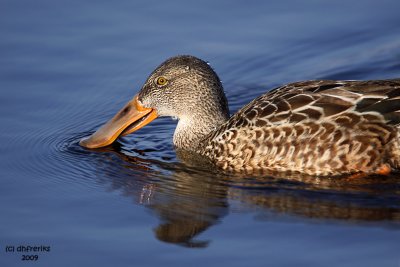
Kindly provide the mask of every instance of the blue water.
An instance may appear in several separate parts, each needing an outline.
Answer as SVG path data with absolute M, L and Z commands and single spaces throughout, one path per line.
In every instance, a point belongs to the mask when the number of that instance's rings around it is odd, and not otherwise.
M 348 182 L 332 179 L 290 179 L 283 177 L 236 177 L 212 174 L 185 165 L 178 160 L 172 145 L 172 136 L 176 121 L 169 119 L 159 119 L 132 135 L 119 140 L 116 145 L 95 152 L 78 146 L 79 139 L 90 134 L 111 117 L 138 91 L 150 72 L 166 58 L 179 54 L 191 54 L 210 62 L 223 81 L 232 112 L 273 87 L 293 81 L 312 79 L 379 79 L 400 78 L 400 2 L 396 0 L 380 1 L 201 1 L 189 3 L 185 1 L 49 1 L 4 1 L 0 2 L 0 231 L 0 266 L 193 266 L 382 266 L 400 266 L 400 181 L 398 176 L 365 178 Z M 6 252 L 6 246 L 49 245 L 51 251 L 34 253 Z M 35 264 L 20 260 L 24 254 L 38 254 Z

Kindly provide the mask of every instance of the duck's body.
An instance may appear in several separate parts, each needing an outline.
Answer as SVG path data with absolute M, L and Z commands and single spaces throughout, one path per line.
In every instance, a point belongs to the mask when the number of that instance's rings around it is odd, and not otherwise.
M 83 140 L 81 144 L 87 147 L 98 147 L 110 144 L 120 135 L 125 135 L 142 127 L 158 116 L 173 116 L 179 119 L 173 142 L 177 148 L 192 151 L 206 157 L 220 168 L 231 171 L 293 171 L 315 175 L 336 175 L 360 172 L 367 173 L 381 173 L 400 166 L 400 143 L 398 126 L 400 122 L 400 80 L 362 81 L 311 81 L 295 83 L 280 87 L 255 99 L 229 118 L 228 104 L 218 77 L 212 69 L 202 60 L 189 56 L 179 56 L 167 60 L 152 73 L 137 96 L 109 122 L 88 139 Z
M 207 136 L 199 152 L 210 158 L 224 169 L 239 171 L 268 170 L 275 171 L 295 171 L 315 175 L 334 175 L 359 172 L 373 173 L 382 171 L 382 167 L 387 165 L 394 168 L 399 167 L 399 130 L 397 126 L 400 121 L 400 114 L 396 113 L 400 106 L 400 99 L 396 99 L 400 94 L 400 80 L 387 80 L 385 81 L 309 81 L 290 84 L 276 89 L 257 98 L 244 107 L 234 115 L 216 131 Z

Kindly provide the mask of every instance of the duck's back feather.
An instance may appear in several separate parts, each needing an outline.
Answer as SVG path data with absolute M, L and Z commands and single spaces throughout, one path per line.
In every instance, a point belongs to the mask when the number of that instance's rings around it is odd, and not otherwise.
M 375 111 L 388 119 L 388 123 L 397 125 L 400 121 L 400 80 L 384 80 L 380 81 L 311 81 L 292 83 L 275 89 L 257 98 L 244 107 L 233 116 L 231 120 L 236 121 L 235 117 L 244 117 L 251 120 L 255 114 L 257 119 L 265 120 L 270 124 L 276 125 L 286 123 L 287 119 L 292 123 L 300 122 L 307 119 L 316 120 L 340 114 L 346 111 L 353 111 L 362 113 L 366 112 Z
M 398 141 L 398 126 L 400 122 L 400 80 L 382 80 L 380 81 L 310 81 L 293 83 L 275 89 L 255 99 L 236 113 L 216 131 L 209 135 L 205 141 L 207 145 L 203 154 L 217 161 L 220 166 L 226 169 L 245 170 L 268 169 L 276 171 L 289 169 L 310 174 L 333 174 L 346 172 L 367 171 L 372 171 L 382 165 L 397 151 Z M 392 159 L 394 165 L 398 164 L 398 159 Z

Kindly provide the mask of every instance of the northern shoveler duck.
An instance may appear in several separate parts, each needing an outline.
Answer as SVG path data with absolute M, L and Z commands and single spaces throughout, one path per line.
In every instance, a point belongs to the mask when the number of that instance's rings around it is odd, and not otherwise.
M 81 140 L 80 145 L 89 148 L 96 148 L 109 145 L 119 137 L 129 134 L 141 128 L 159 116 L 171 116 L 179 119 L 173 138 L 173 142 L 176 148 L 194 152 L 207 158 L 221 168 L 228 171 L 291 171 L 313 175 L 337 175 L 357 173 L 374 174 L 388 174 L 390 170 L 400 166 L 400 142 L 399 135 L 400 113 L 400 80 L 350 81 L 341 81 L 319 80 L 292 83 L 275 89 L 255 99 L 230 117 L 228 104 L 220 79 L 211 67 L 204 61 L 192 56 L 177 56 L 167 60 L 153 71 L 137 95 L 108 122 L 89 137 Z

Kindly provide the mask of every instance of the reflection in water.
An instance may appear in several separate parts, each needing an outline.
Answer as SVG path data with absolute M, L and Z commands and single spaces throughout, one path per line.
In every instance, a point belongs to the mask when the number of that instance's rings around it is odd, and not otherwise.
M 220 218 L 227 214 L 228 208 L 226 193 L 228 188 L 211 175 L 199 169 L 187 167 L 179 163 L 172 164 L 154 160 L 146 160 L 140 157 L 128 156 L 121 152 L 121 148 L 118 144 L 111 147 L 96 149 L 102 153 L 93 153 L 97 158 L 107 157 L 110 163 L 105 165 L 104 160 L 100 160 L 101 164 L 97 165 L 98 173 L 102 175 L 100 180 L 111 184 L 113 189 L 122 191 L 124 195 L 132 197 L 138 202 L 150 208 L 160 219 L 160 224 L 154 230 L 156 236 L 159 240 L 188 247 L 204 247 L 208 245 L 208 240 L 195 240 L 196 236 L 211 226 L 217 223 Z M 142 151 L 135 151 L 143 157 L 146 153 Z
M 157 238 L 163 241 L 193 247 L 203 247 L 207 245 L 208 241 L 192 241 L 194 237 L 208 228 L 212 225 L 217 223 L 219 219 L 227 213 L 226 191 L 224 187 L 217 184 L 209 179 L 213 179 L 194 172 L 190 173 L 182 171 L 178 171 L 173 174 L 173 178 L 168 186 L 160 184 L 156 193 L 150 203 L 149 207 L 157 213 L 161 220 L 161 223 L 155 230 Z
M 377 226 L 393 226 L 398 227 L 400 222 L 400 189 L 396 177 L 369 177 L 350 180 L 346 178 L 319 178 L 294 175 L 289 177 L 277 176 L 246 177 L 234 175 L 228 176 L 207 168 L 208 164 L 200 159 L 177 151 L 177 156 L 186 163 L 175 162 L 169 163 L 161 161 L 145 159 L 147 153 L 143 151 L 135 151 L 139 156 L 126 156 L 118 143 L 114 146 L 94 151 L 90 155 L 98 159 L 97 172 L 100 176 L 100 181 L 110 184 L 113 190 L 119 190 L 125 195 L 146 206 L 159 217 L 160 223 L 154 230 L 156 236 L 159 240 L 188 247 L 206 247 L 210 242 L 206 240 L 197 240 L 196 236 L 221 220 L 229 211 L 229 202 L 234 202 L 248 210 L 258 209 L 267 214 L 273 214 L 266 219 L 271 220 L 276 215 L 282 214 L 321 220 L 338 220 L 348 223 L 362 223 L 381 222 Z

